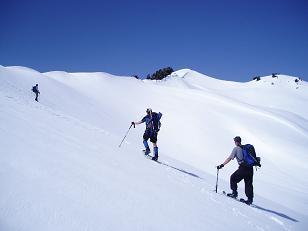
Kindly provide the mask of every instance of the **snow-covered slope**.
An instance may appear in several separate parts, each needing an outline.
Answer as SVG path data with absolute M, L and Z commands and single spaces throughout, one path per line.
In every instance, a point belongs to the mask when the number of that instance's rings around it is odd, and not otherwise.
M 238 229 L 243 230 L 303 230 L 307 224 L 308 210 L 307 150 L 308 146 L 308 84 L 303 81 L 296 83 L 294 77 L 280 75 L 276 78 L 262 77 L 260 81 L 253 81 L 246 83 L 229 82 L 215 79 L 187 69 L 177 71 L 163 81 L 139 80 L 127 77 L 118 77 L 105 73 L 77 73 L 55 72 L 42 73 L 23 67 L 0 67 L 0 137 L 1 153 L 0 230 L 203 230 L 208 227 L 214 230 Z M 264 166 L 254 174 L 255 208 L 246 206 L 214 192 L 216 180 L 216 166 L 224 161 L 234 146 L 233 137 L 240 134 L 244 143 L 253 143 Z M 141 120 L 147 107 L 163 113 L 159 142 L 161 165 L 146 159 L 141 155 L 143 124 L 131 129 L 122 147 L 118 146 L 129 127 L 131 121 Z M 230 174 L 238 167 L 234 161 L 219 172 L 219 189 L 229 190 L 228 182 Z M 35 83 L 39 84 L 41 95 L 37 104 L 30 89 Z M 243 182 L 239 191 L 243 197 Z

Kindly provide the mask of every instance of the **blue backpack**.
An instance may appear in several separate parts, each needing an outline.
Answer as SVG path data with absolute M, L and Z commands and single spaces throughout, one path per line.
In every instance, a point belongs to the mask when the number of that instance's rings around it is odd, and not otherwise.
M 161 124 L 160 120 L 162 116 L 162 113 L 160 112 L 158 113 L 153 113 L 153 124 L 154 130 L 158 132 L 160 130 Z
M 249 144 L 246 144 L 241 146 L 242 149 L 244 165 L 250 167 L 254 166 L 258 166 L 261 167 L 260 160 L 261 160 L 260 157 L 257 157 L 256 154 L 255 150 L 253 145 Z

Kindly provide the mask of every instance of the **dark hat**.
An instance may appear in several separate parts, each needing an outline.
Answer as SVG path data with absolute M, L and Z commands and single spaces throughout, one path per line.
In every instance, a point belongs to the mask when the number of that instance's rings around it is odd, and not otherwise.
M 234 138 L 235 143 L 236 142 L 242 143 L 241 142 L 241 137 L 237 136 Z

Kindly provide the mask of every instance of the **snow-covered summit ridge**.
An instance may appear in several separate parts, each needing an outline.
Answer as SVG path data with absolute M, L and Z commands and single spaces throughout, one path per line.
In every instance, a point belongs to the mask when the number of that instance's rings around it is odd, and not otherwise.
M 307 86 L 307 82 L 303 80 L 299 77 L 297 77 L 286 75 L 280 74 L 275 77 L 269 76 L 260 77 L 260 79 L 259 81 L 255 80 L 253 80 L 259 84 L 273 85 L 285 87 L 289 87 L 297 89 L 301 88 L 299 87 L 302 86 Z
M 8 69 L 12 71 L 34 73 L 38 73 L 43 74 L 47 76 L 72 76 L 95 77 L 129 77 L 136 79 L 131 76 L 118 76 L 105 72 L 76 72 L 56 71 L 52 71 L 40 73 L 40 72 L 31 68 L 22 66 L 4 66 L 0 65 L 0 68 L 4 68 Z M 277 74 L 277 77 L 267 76 L 260 76 L 259 80 L 252 80 L 245 83 L 248 83 L 255 82 L 273 85 L 277 84 L 283 86 L 290 85 L 295 86 L 303 85 L 307 85 L 308 83 L 300 78 L 301 77 L 296 77 L 288 75 L 281 74 Z M 217 82 L 221 84 L 225 82 L 233 84 L 246 84 L 239 82 L 223 80 L 215 78 L 209 76 L 187 68 L 186 69 L 182 69 L 175 71 L 169 76 L 161 81 L 170 80 L 176 78 L 201 78 L 209 80 L 207 81 Z
M 287 85 L 292 86 L 307 85 L 307 82 L 303 80 L 299 77 L 296 77 L 288 75 L 281 74 L 277 74 L 276 77 L 268 76 L 261 76 L 257 77 L 254 79 L 247 82 L 246 83 L 258 82 L 258 84 L 266 84 L 270 83 L 271 85 L 275 85 L 275 84 L 283 86 Z M 187 78 L 191 77 L 198 78 L 205 78 L 209 80 L 213 80 L 221 83 L 222 82 L 227 82 L 234 83 L 234 81 L 228 81 L 214 78 L 190 69 L 182 69 L 172 73 L 169 77 L 170 78 Z M 245 81 L 244 83 L 241 84 L 245 84 Z

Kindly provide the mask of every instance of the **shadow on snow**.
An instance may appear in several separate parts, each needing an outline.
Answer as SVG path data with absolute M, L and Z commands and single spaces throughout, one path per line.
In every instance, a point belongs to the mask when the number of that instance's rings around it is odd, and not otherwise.
M 186 170 L 175 167 L 166 163 L 157 161 L 159 163 L 166 166 L 176 170 L 180 172 L 188 175 L 199 179 L 204 179 L 199 176 L 193 173 L 186 171 Z
M 259 209 L 263 211 L 271 213 L 286 219 L 290 220 L 294 222 L 299 222 L 299 221 L 284 214 L 273 210 L 267 209 L 257 205 L 253 204 L 252 207 L 255 208 Z
M 250 206 L 252 207 L 263 211 L 274 214 L 281 217 L 289 220 L 293 222 L 299 222 L 299 221 L 285 214 L 272 210 L 271 210 L 254 204 Z M 193 173 L 187 171 L 183 169 L 178 168 L 163 162 L 157 161 L 156 162 L 160 164 L 161 164 L 178 171 L 180 172 L 196 178 L 204 180 L 201 177 Z

